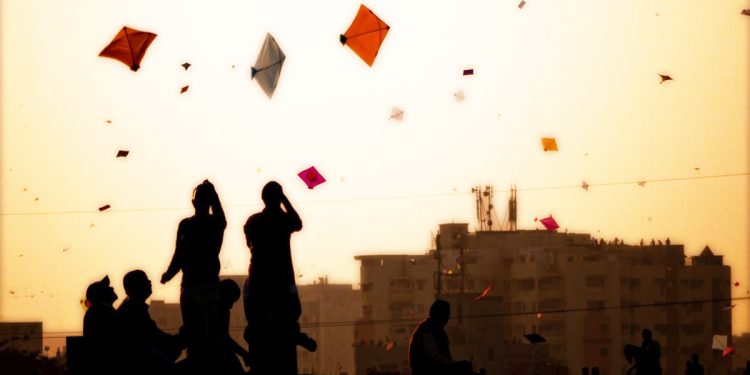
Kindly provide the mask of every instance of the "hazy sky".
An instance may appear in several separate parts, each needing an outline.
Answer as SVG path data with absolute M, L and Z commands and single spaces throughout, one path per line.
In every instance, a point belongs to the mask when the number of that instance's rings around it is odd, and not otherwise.
M 192 188 L 207 177 L 215 184 L 226 209 L 229 222 L 221 255 L 223 274 L 246 274 L 249 257 L 241 227 L 249 215 L 260 209 L 260 188 L 271 179 L 281 182 L 304 221 L 305 228 L 293 238 L 294 261 L 302 284 L 327 274 L 332 282 L 358 283 L 359 273 L 354 254 L 421 252 L 430 248 L 430 236 L 442 222 L 474 222 L 473 184 L 494 184 L 499 217 L 504 215 L 507 187 L 518 185 L 519 228 L 536 228 L 533 218 L 553 214 L 563 229 L 637 243 L 640 238 L 672 239 L 694 256 L 707 244 L 732 266 L 733 296 L 747 296 L 750 283 L 749 189 L 750 57 L 750 18 L 739 13 L 750 5 L 746 0 L 530 1 L 520 10 L 515 0 L 469 1 L 375 1 L 364 3 L 391 27 L 372 68 L 339 42 L 361 4 L 356 1 L 202 1 L 2 0 L 2 98 L 0 214 L 0 311 L 5 320 L 43 319 L 47 331 L 79 331 L 83 312 L 78 303 L 89 283 L 109 273 L 122 299 L 121 278 L 129 269 L 142 268 L 157 281 L 171 258 L 178 221 L 189 214 Z M 137 71 L 98 54 L 124 25 L 158 34 Z M 269 100 L 248 73 L 269 31 L 287 56 L 274 98 Z M 295 174 L 313 164 L 329 181 L 310 191 Z M 735 332 L 750 330 L 750 302 L 740 302 L 734 310 Z M 155 283 L 154 298 L 177 301 L 179 279 L 165 287 Z M 743 176 L 598 186 L 604 183 L 742 174 Z M 542 152 L 540 137 L 557 137 L 559 153 Z M 403 122 L 388 120 L 393 106 L 404 109 Z M 659 84 L 659 74 L 670 74 L 675 80 Z M 127 158 L 114 158 L 119 148 L 131 151 Z M 457 103 L 454 92 L 463 90 L 466 100 Z M 578 187 L 583 180 L 592 185 L 588 192 Z M 461 76 L 466 68 L 474 68 L 475 76 Z M 104 203 L 113 207 L 105 213 L 96 211 Z

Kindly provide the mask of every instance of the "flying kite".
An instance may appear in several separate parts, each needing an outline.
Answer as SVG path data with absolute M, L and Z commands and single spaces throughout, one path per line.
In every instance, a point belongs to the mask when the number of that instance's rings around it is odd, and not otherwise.
M 673 80 L 670 75 L 665 75 L 659 74 L 659 75 L 661 79 L 660 84 L 664 83 L 666 81 Z
M 190 63 L 186 62 L 181 65 L 187 72 L 188 68 L 192 65 Z
M 386 343 L 385 348 L 386 351 L 389 352 L 395 347 L 395 342 L 390 341 Z
M 544 226 L 547 230 L 552 231 L 556 230 L 559 226 L 552 216 L 548 216 L 550 217 L 544 218 L 539 220 Z
M 731 311 L 736 305 L 737 304 L 733 304 L 731 305 L 726 307 L 721 310 L 727 311 Z
M 464 92 L 461 90 L 458 91 L 454 93 L 454 97 L 457 102 L 460 102 L 464 100 L 465 98 Z
M 640 181 L 638 181 L 637 184 L 642 187 L 645 187 L 646 181 L 644 180 Z
M 102 212 L 112 207 L 108 204 L 106 205 L 102 206 L 97 209 L 101 212 Z
M 272 97 L 278 84 L 280 73 L 286 57 L 271 34 L 267 33 L 265 40 L 255 63 L 255 66 L 251 67 L 251 78 L 256 80 L 268 97 Z
M 750 16 L 750 9 L 745 9 L 741 11 L 742 16 L 743 15 Z
M 587 191 L 588 191 L 589 185 L 589 184 L 584 181 L 583 183 L 582 181 L 582 188 Z
M 157 35 L 153 33 L 141 31 L 127 27 L 123 27 L 108 46 L 107 46 L 100 52 L 99 56 L 104 57 L 109 57 L 117 60 L 129 66 L 132 71 L 137 71 L 140 67 L 140 63 L 144 56 L 149 46 Z
M 347 45 L 366 63 L 370 66 L 373 64 L 382 43 L 390 28 L 390 27 L 379 18 L 369 9 L 365 6 L 361 4 L 357 14 L 345 34 L 340 34 L 340 41 L 343 45 Z
M 525 6 L 526 2 L 523 0 L 518 4 L 518 8 L 521 9 Z
M 185 85 L 187 86 L 182 87 L 180 91 L 180 94 L 182 94 L 188 91 L 189 87 L 189 85 Z
M 116 158 L 123 157 L 127 157 L 129 153 L 129 151 L 125 150 L 119 150 L 116 156 Z
M 400 109 L 396 107 L 393 107 L 391 113 L 391 117 L 390 115 L 389 119 L 393 119 L 399 121 L 401 121 L 403 118 L 403 110 Z
M 314 166 L 299 173 L 298 175 L 306 184 L 309 189 L 313 189 L 316 186 L 325 182 L 325 178 L 318 172 Z
M 487 296 L 487 295 L 491 290 L 491 285 L 487 287 L 479 296 L 475 297 L 475 300 L 479 300 Z
M 557 143 L 555 138 L 542 138 L 541 140 L 544 152 L 551 151 L 558 151 Z
M 730 355 L 731 354 L 735 354 L 735 350 L 733 347 L 729 346 L 728 346 L 723 350 L 722 354 L 722 358 L 724 358 Z
M 713 335 L 712 342 L 712 349 L 715 350 L 724 350 L 727 346 L 727 341 L 728 337 L 725 335 Z
M 464 69 L 463 72 L 463 76 L 473 75 L 474 73 L 474 69 Z
M 539 334 L 535 333 L 530 333 L 532 334 L 525 334 L 524 337 L 532 344 L 536 344 L 544 342 L 546 342 L 545 338 Z

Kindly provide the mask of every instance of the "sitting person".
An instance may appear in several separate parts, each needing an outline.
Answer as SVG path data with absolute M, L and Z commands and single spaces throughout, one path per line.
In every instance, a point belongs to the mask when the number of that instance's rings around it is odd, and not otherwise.
M 87 354 L 87 358 L 82 363 L 83 374 L 111 373 L 114 365 L 115 341 L 115 311 L 113 304 L 118 298 L 110 284 L 110 279 L 106 276 L 101 280 L 93 283 L 88 286 L 86 293 L 86 304 L 87 308 L 84 318 L 83 326 L 84 350 Z
M 152 285 L 146 274 L 140 270 L 134 270 L 125 275 L 123 282 L 127 297 L 123 303 L 118 307 L 116 314 L 117 330 L 122 352 L 126 359 L 122 363 L 128 365 L 128 369 L 139 374 L 167 374 L 176 373 L 175 361 L 186 347 L 180 335 L 172 335 L 164 332 L 158 328 L 156 323 L 151 319 L 146 301 L 152 294 Z
M 430 308 L 429 316 L 419 324 L 413 333 L 410 341 L 408 355 L 412 375 L 456 375 L 473 374 L 471 361 L 457 361 L 453 359 L 450 353 L 448 337 L 444 329 L 450 317 L 450 304 L 443 300 L 436 300 Z
M 220 313 L 222 334 L 226 340 L 226 346 L 229 350 L 228 359 L 231 374 L 240 374 L 245 371 L 237 359 L 236 355 L 242 356 L 245 365 L 249 367 L 251 363 L 249 352 L 239 345 L 231 336 L 229 331 L 230 327 L 230 317 L 231 309 L 240 296 L 241 292 L 237 283 L 230 279 L 224 279 L 219 282 L 219 309 Z

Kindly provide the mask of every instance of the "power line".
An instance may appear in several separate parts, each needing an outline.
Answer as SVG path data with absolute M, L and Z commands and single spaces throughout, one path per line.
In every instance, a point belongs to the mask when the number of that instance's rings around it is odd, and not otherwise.
M 646 304 L 637 304 L 594 307 L 561 309 L 549 310 L 542 310 L 526 312 L 512 312 L 454 316 L 453 319 L 474 319 L 519 316 L 536 316 L 540 314 L 544 315 L 611 310 L 621 310 L 696 304 L 729 302 L 750 300 L 750 297 L 736 297 L 734 298 L 712 299 L 693 300 L 687 301 L 657 302 Z M 358 325 L 404 324 L 410 323 L 416 324 L 424 318 L 418 318 L 385 319 L 375 320 L 338 321 L 300 324 L 301 328 L 317 328 L 340 327 Z M 83 334 L 78 331 L 55 331 L 43 333 L 41 337 L 48 338 L 64 338 L 67 336 L 75 336 Z M 244 330 L 244 327 L 231 327 L 230 331 L 237 331 Z M 29 335 L 21 337 L 37 338 L 40 337 L 40 335 Z M 175 331 L 179 328 L 162 328 L 166 331 Z M 9 334 L 0 334 L 0 337 L 9 337 Z
M 337 199 L 313 201 L 300 201 L 299 204 L 310 204 L 353 202 L 371 201 L 413 199 L 444 197 L 454 197 L 470 195 L 470 192 L 454 192 L 452 193 L 443 193 L 366 197 Z M 746 176 L 750 176 L 750 172 L 742 172 L 744 173 L 721 174 L 716 175 L 650 179 L 596 183 L 587 183 L 589 188 L 594 187 L 626 185 L 644 185 L 650 183 L 657 183 L 735 177 Z M 92 209 L 90 210 L 48 211 L 38 212 L 0 212 L 0 216 L 26 216 L 59 215 L 100 214 L 98 210 Z M 190 210 L 190 207 L 185 206 L 183 207 L 168 207 L 112 209 L 107 210 L 106 213 L 152 212 L 173 211 L 181 211 Z M 546 186 L 517 189 L 519 191 L 533 191 L 575 189 L 581 188 L 581 185 L 560 185 L 556 186 Z M 261 204 L 235 204 L 233 205 L 224 205 L 228 208 L 262 208 Z M 508 192 L 511 190 L 497 190 L 501 192 Z

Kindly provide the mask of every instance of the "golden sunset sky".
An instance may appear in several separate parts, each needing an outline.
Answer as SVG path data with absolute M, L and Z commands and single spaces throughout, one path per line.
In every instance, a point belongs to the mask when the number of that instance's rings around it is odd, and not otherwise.
M 467 222 L 476 227 L 472 185 L 493 184 L 500 218 L 505 214 L 507 190 L 514 183 L 519 189 L 519 229 L 540 228 L 532 219 L 552 214 L 564 230 L 633 243 L 654 238 L 684 244 L 687 255 L 696 255 L 707 244 L 732 267 L 733 297 L 746 297 L 750 288 L 750 152 L 750 17 L 739 14 L 750 1 L 670 0 L 529 0 L 521 10 L 515 0 L 375 1 L 364 3 L 391 27 L 372 68 L 339 42 L 361 4 L 347 1 L 3 0 L 1 9 L 0 246 L 0 314 L 4 320 L 42 320 L 49 332 L 80 332 L 83 312 L 78 302 L 90 282 L 109 274 L 122 300 L 121 276 L 140 267 L 155 281 L 153 298 L 178 301 L 179 279 L 164 287 L 156 282 L 171 258 L 178 221 L 191 214 L 191 190 L 206 177 L 215 184 L 229 219 L 221 255 L 223 274 L 245 274 L 250 259 L 241 228 L 248 216 L 261 209 L 260 190 L 268 180 L 279 180 L 304 221 L 304 229 L 293 237 L 293 253 L 300 284 L 327 275 L 332 282 L 358 283 L 359 271 L 354 255 L 381 253 L 423 253 L 431 247 L 430 238 L 441 222 Z M 158 33 L 136 73 L 121 63 L 98 55 L 123 26 Z M 266 34 L 271 33 L 287 56 L 276 93 L 270 100 L 249 75 Z M 314 164 L 328 181 L 310 191 L 295 174 Z M 750 301 L 740 301 L 734 311 L 734 332 L 750 331 Z M 557 137 L 559 152 L 542 152 L 541 137 Z M 392 107 L 404 109 L 403 122 L 389 119 Z M 127 158 L 114 158 L 119 148 L 131 151 Z M 461 89 L 466 98 L 459 103 L 453 94 Z M 675 79 L 660 84 L 659 73 Z M 113 208 L 100 214 L 96 208 L 107 204 Z M 589 192 L 579 188 L 583 180 L 591 185 Z M 470 67 L 474 76 L 461 76 Z

